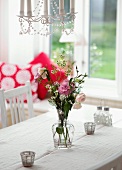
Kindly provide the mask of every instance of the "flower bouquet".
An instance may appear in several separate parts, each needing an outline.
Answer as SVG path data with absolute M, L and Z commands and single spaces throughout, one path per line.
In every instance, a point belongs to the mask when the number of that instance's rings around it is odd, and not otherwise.
M 69 112 L 72 108 L 77 109 L 81 108 L 82 107 L 81 104 L 85 99 L 85 94 L 83 93 L 81 93 L 82 84 L 84 83 L 84 80 L 87 75 L 85 74 L 79 74 L 79 72 L 77 66 L 76 67 L 76 76 L 72 77 L 70 77 L 70 72 L 71 74 L 72 70 L 70 66 L 67 66 L 67 69 L 65 69 L 65 73 L 67 77 L 66 79 L 59 83 L 59 81 L 60 77 L 57 77 L 57 81 L 52 81 L 50 74 L 54 74 L 61 71 L 63 68 L 66 68 L 67 63 L 66 59 L 65 61 L 65 56 L 61 55 L 59 58 L 58 62 L 57 60 L 58 70 L 57 67 L 53 66 L 52 67 L 51 73 L 49 71 L 47 68 L 38 68 L 38 72 L 36 76 L 35 77 L 36 82 L 40 82 L 39 83 L 43 82 L 44 79 L 47 79 L 45 86 L 50 94 L 50 96 L 49 103 L 56 107 L 59 118 L 59 121 L 57 126 L 56 124 L 55 131 L 53 127 L 53 132 L 54 142 L 56 143 L 55 147 L 59 147 L 63 140 L 63 142 L 62 146 L 68 147 L 72 145 L 71 144 L 72 138 L 71 140 L 69 129 L 72 129 L 73 131 L 73 126 L 72 128 L 68 125 L 67 120 Z M 72 67 L 74 64 L 74 62 L 72 62 Z M 70 133 L 73 134 L 73 132 Z

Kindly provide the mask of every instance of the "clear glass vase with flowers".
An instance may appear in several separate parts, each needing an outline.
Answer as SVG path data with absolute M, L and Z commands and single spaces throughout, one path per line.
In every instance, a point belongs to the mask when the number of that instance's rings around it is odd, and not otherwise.
M 81 92 L 82 85 L 86 79 L 84 78 L 88 76 L 85 74 L 79 74 L 79 72 L 77 66 L 76 67 L 76 76 L 72 77 L 70 76 L 72 71 L 72 69 L 69 65 L 68 67 L 67 65 L 67 61 L 65 60 L 65 56 L 61 55 L 59 58 L 58 62 L 57 60 L 58 69 L 54 65 L 52 68 L 51 73 L 50 72 L 46 67 L 44 68 L 38 68 L 38 72 L 36 76 L 35 77 L 35 81 L 40 83 L 45 79 L 47 79 L 45 86 L 50 94 L 50 98 L 48 99 L 49 103 L 56 107 L 59 119 L 58 123 L 55 123 L 52 127 L 54 143 L 54 146 L 57 148 L 69 148 L 72 146 L 72 142 L 74 133 L 74 126 L 67 121 L 69 112 L 72 108 L 77 109 L 81 108 L 82 107 L 81 104 L 84 100 L 85 102 L 85 94 Z M 61 82 L 58 81 L 60 77 L 57 77 L 57 81 L 52 81 L 50 74 L 56 74 L 58 72 L 63 69 L 64 68 L 67 78 L 65 79 Z M 75 62 L 72 62 L 72 67 L 74 63 Z M 67 69 L 66 70 L 66 65 L 67 67 Z

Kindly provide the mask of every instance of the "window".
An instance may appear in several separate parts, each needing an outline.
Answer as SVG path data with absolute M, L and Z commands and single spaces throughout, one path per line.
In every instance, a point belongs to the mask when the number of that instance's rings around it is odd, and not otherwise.
M 61 27 L 57 27 L 59 28 L 55 30 L 55 25 L 51 27 L 52 31 L 54 31 L 54 32 L 51 37 L 51 57 L 54 61 L 55 62 L 60 54 L 64 52 L 65 52 L 65 56 L 66 55 L 68 60 L 73 60 L 74 46 L 74 45 L 71 35 L 67 35 L 65 34 L 62 38 Z M 70 4 L 70 0 L 65 0 L 64 3 L 65 13 L 69 13 L 70 7 L 69 9 Z M 71 25 L 70 24 L 66 24 L 66 29 L 69 29 Z M 53 12 L 52 5 L 51 8 L 51 12 L 54 16 Z M 57 5 L 59 2 L 60 1 L 56 1 Z M 68 23 L 67 21 L 64 23 Z
M 86 91 L 87 96 L 98 96 L 115 99 L 121 99 L 122 93 L 122 68 L 120 63 L 122 63 L 122 56 L 121 58 L 122 50 L 121 45 L 122 41 L 120 37 L 122 37 L 122 32 L 121 34 L 122 26 L 122 11 L 121 13 L 122 1 L 120 0 L 81 0 L 83 1 L 76 0 L 76 10 L 78 13 L 75 20 L 75 31 L 79 35 L 79 39 L 84 39 L 86 43 L 81 42 L 80 44 L 75 44 L 74 49 L 74 60 L 75 60 L 80 72 L 86 72 L 89 76 L 85 84 L 84 90 Z M 95 57 L 96 56 L 98 61 L 96 61 Z M 53 47 L 53 40 L 52 45 Z M 96 64 L 96 66 L 93 65 Z
M 96 78 L 89 76 L 89 77 L 85 85 L 86 90 L 86 94 L 87 93 L 94 97 L 94 96 L 98 96 L 109 99 L 113 99 L 122 101 L 122 68 L 120 63 L 122 63 L 122 56 L 121 58 L 122 50 L 121 46 L 122 40 L 122 32 L 121 34 L 122 26 L 122 11 L 121 13 L 122 1 L 120 0 L 116 0 L 117 5 L 116 6 L 116 12 L 117 16 L 116 23 L 116 40 L 115 38 L 116 45 L 115 65 L 115 80 L 104 79 Z M 90 24 L 90 0 L 85 0 L 81 2 L 81 1 L 76 0 L 76 5 L 78 13 L 77 19 L 75 23 L 75 26 L 76 30 L 80 32 L 85 38 L 87 42 L 87 45 L 85 46 L 81 45 L 80 47 L 76 46 L 75 47 L 75 51 L 74 55 L 76 60 L 78 61 L 77 63 L 81 69 L 81 72 L 85 72 L 89 73 L 90 64 L 89 60 L 89 56 L 90 36 L 89 32 Z M 81 22 L 79 26 L 79 21 L 81 21 Z
M 90 3 L 90 46 L 89 53 L 90 51 L 89 58 L 90 63 L 89 68 L 89 75 L 90 77 L 99 78 L 103 78 L 115 80 L 115 65 L 116 45 L 116 18 L 117 4 L 117 0 L 101 0 L 99 1 L 95 0 L 91 0 Z

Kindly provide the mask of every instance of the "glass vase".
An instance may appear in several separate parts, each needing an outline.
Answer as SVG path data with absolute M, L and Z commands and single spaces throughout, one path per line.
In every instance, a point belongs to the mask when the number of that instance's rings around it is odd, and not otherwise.
M 71 148 L 74 134 L 74 129 L 75 131 L 74 127 L 69 121 L 65 120 L 62 120 L 58 119 L 60 120 L 56 123 L 52 125 L 53 138 L 54 142 L 54 147 L 57 148 Z

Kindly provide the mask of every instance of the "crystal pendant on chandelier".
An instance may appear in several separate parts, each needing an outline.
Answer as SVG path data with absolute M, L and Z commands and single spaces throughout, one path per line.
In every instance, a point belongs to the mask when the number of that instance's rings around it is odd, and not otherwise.
M 70 0 L 70 8 L 69 13 L 65 13 L 64 6 L 64 1 L 66 0 L 38 0 L 34 10 L 32 12 L 32 7 L 31 0 L 20 0 L 20 14 L 18 15 L 20 24 L 21 31 L 20 32 L 21 36 L 23 34 L 27 34 L 27 33 L 31 35 L 40 34 L 38 35 L 46 36 L 50 35 L 57 31 L 61 28 L 62 32 L 64 32 L 68 35 L 72 33 L 73 33 L 74 29 L 75 11 L 75 0 Z M 26 14 L 24 10 L 25 8 L 25 4 L 27 7 L 27 11 Z M 50 29 L 51 24 L 53 26 L 53 30 Z M 49 14 L 49 11 L 51 11 L 51 14 Z M 49 3 L 50 5 L 50 6 L 48 5 Z M 26 2 L 28 3 L 25 3 Z M 67 31 L 68 30 L 70 31 Z

